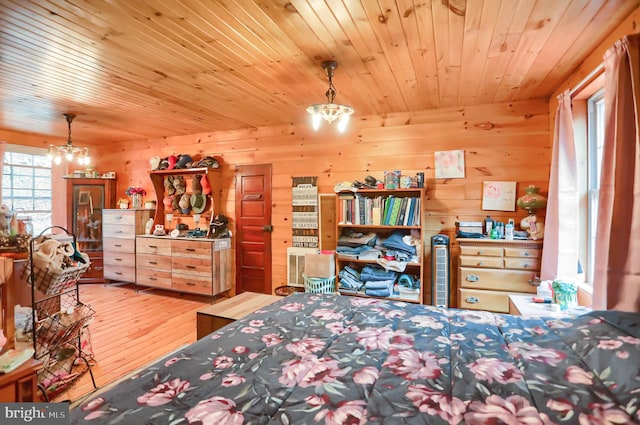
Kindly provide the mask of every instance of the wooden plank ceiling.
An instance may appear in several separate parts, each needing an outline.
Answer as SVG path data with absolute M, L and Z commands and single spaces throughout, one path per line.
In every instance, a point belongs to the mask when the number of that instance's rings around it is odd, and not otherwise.
M 67 125 L 62 114 L 69 111 L 78 115 L 73 124 L 73 142 L 93 144 L 294 123 L 307 120 L 306 106 L 324 101 L 329 82 L 319 63 L 332 58 L 340 63 L 333 79 L 337 92 L 336 102 L 354 106 L 356 119 L 370 115 L 548 97 L 602 39 L 640 4 L 640 0 L 254 0 L 47 0 L 1 0 L 0 5 L 0 129 L 66 138 Z

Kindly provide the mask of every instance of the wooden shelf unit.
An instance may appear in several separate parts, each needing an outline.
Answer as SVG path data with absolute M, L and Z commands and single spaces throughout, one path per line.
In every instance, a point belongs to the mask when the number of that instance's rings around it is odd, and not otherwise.
M 346 232 L 352 231 L 363 232 L 374 232 L 380 237 L 386 238 L 394 232 L 399 231 L 406 235 L 414 231 L 418 231 L 420 238 L 417 249 L 419 262 L 408 262 L 403 273 L 411 274 L 420 280 L 420 288 L 417 294 L 413 294 L 387 297 L 372 296 L 365 294 L 364 289 L 355 293 L 348 291 L 340 291 L 340 280 L 339 273 L 345 266 L 351 263 L 358 267 L 359 271 L 366 265 L 377 265 L 377 259 L 358 259 L 342 256 L 336 252 L 336 260 L 337 286 L 340 293 L 344 295 L 379 298 L 384 298 L 415 303 L 424 303 L 425 290 L 424 273 L 424 218 L 422 213 L 425 202 L 425 188 L 408 188 L 404 189 L 360 189 L 355 192 L 349 191 L 343 191 L 336 194 L 337 199 L 336 206 L 336 236 L 338 240 Z M 380 197 L 385 198 L 392 196 L 399 199 L 408 198 L 417 198 L 418 202 L 414 208 L 414 217 L 417 213 L 417 224 L 402 225 L 398 224 L 381 224 L 377 222 L 369 208 L 365 206 L 364 218 L 366 224 L 360 224 L 362 220 L 362 215 L 358 218 L 352 217 L 352 221 L 347 221 L 344 209 L 345 205 L 342 198 L 351 194 L 356 198 L 360 197 L 368 199 Z M 383 216 L 384 206 L 380 214 Z M 380 220 L 385 220 L 382 216 Z

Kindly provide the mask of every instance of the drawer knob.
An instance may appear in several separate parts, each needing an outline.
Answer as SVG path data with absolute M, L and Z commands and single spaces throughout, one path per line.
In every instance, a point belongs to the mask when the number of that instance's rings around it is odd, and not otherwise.
M 121 275 L 124 273 L 120 272 L 115 272 L 115 274 L 120 276 Z
M 483 251 L 482 250 L 478 250 L 477 253 L 477 255 L 482 255 L 483 253 Z
M 478 282 L 480 279 L 480 277 L 476 275 L 468 275 L 464 278 L 469 282 Z
M 149 277 L 149 280 L 155 281 L 158 279 L 155 277 L 151 277 L 153 276 Z
M 186 282 L 186 285 L 191 286 L 196 286 L 196 284 L 192 282 Z
M 120 244 L 116 244 L 113 246 L 118 247 L 122 247 L 122 245 Z
M 483 262 L 482 263 L 481 261 L 477 263 L 477 266 L 482 266 Z
M 189 269 L 196 269 L 196 266 L 190 265 L 186 265 L 185 267 Z
M 530 254 L 527 252 L 525 252 L 524 255 L 526 257 L 528 257 Z
M 467 303 L 474 304 L 479 302 L 479 299 L 477 297 L 469 296 L 471 297 L 467 297 L 465 300 Z
M 149 261 L 149 264 L 153 264 L 154 265 L 159 264 L 155 261 Z
M 527 263 L 525 263 L 523 267 L 525 268 L 525 269 L 529 267 L 529 264 Z
M 157 246 L 155 245 L 149 245 L 149 248 L 152 248 L 157 249 Z
M 193 248 L 187 248 L 185 250 L 190 252 L 194 252 L 197 251 Z
M 122 259 L 120 258 L 116 258 L 113 260 L 118 261 L 122 261 Z
M 533 286 L 538 286 L 541 284 L 541 280 L 539 276 L 533 276 L 532 278 L 528 280 L 528 283 Z

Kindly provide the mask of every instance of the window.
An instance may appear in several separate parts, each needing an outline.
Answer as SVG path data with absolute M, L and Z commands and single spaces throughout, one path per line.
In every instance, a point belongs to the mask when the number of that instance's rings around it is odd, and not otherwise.
M 587 251 L 588 259 L 587 263 L 586 278 L 588 283 L 593 284 L 595 268 L 595 248 L 598 212 L 598 200 L 604 140 L 604 90 L 600 90 L 590 97 L 587 103 L 588 112 L 587 153 L 587 194 L 588 198 Z
M 46 150 L 7 144 L 4 156 L 2 183 L 2 203 L 6 204 L 19 218 L 26 219 L 30 218 L 33 229 L 33 234 L 37 235 L 52 224 L 52 177 L 51 162 L 46 155 Z

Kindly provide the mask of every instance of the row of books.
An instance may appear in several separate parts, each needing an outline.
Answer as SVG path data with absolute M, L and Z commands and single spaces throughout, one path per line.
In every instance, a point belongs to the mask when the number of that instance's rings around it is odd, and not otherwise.
M 340 194 L 341 211 L 340 224 L 367 225 L 413 226 L 420 226 L 420 197 L 397 197 L 392 195 L 386 196 L 366 197 L 356 194 Z

